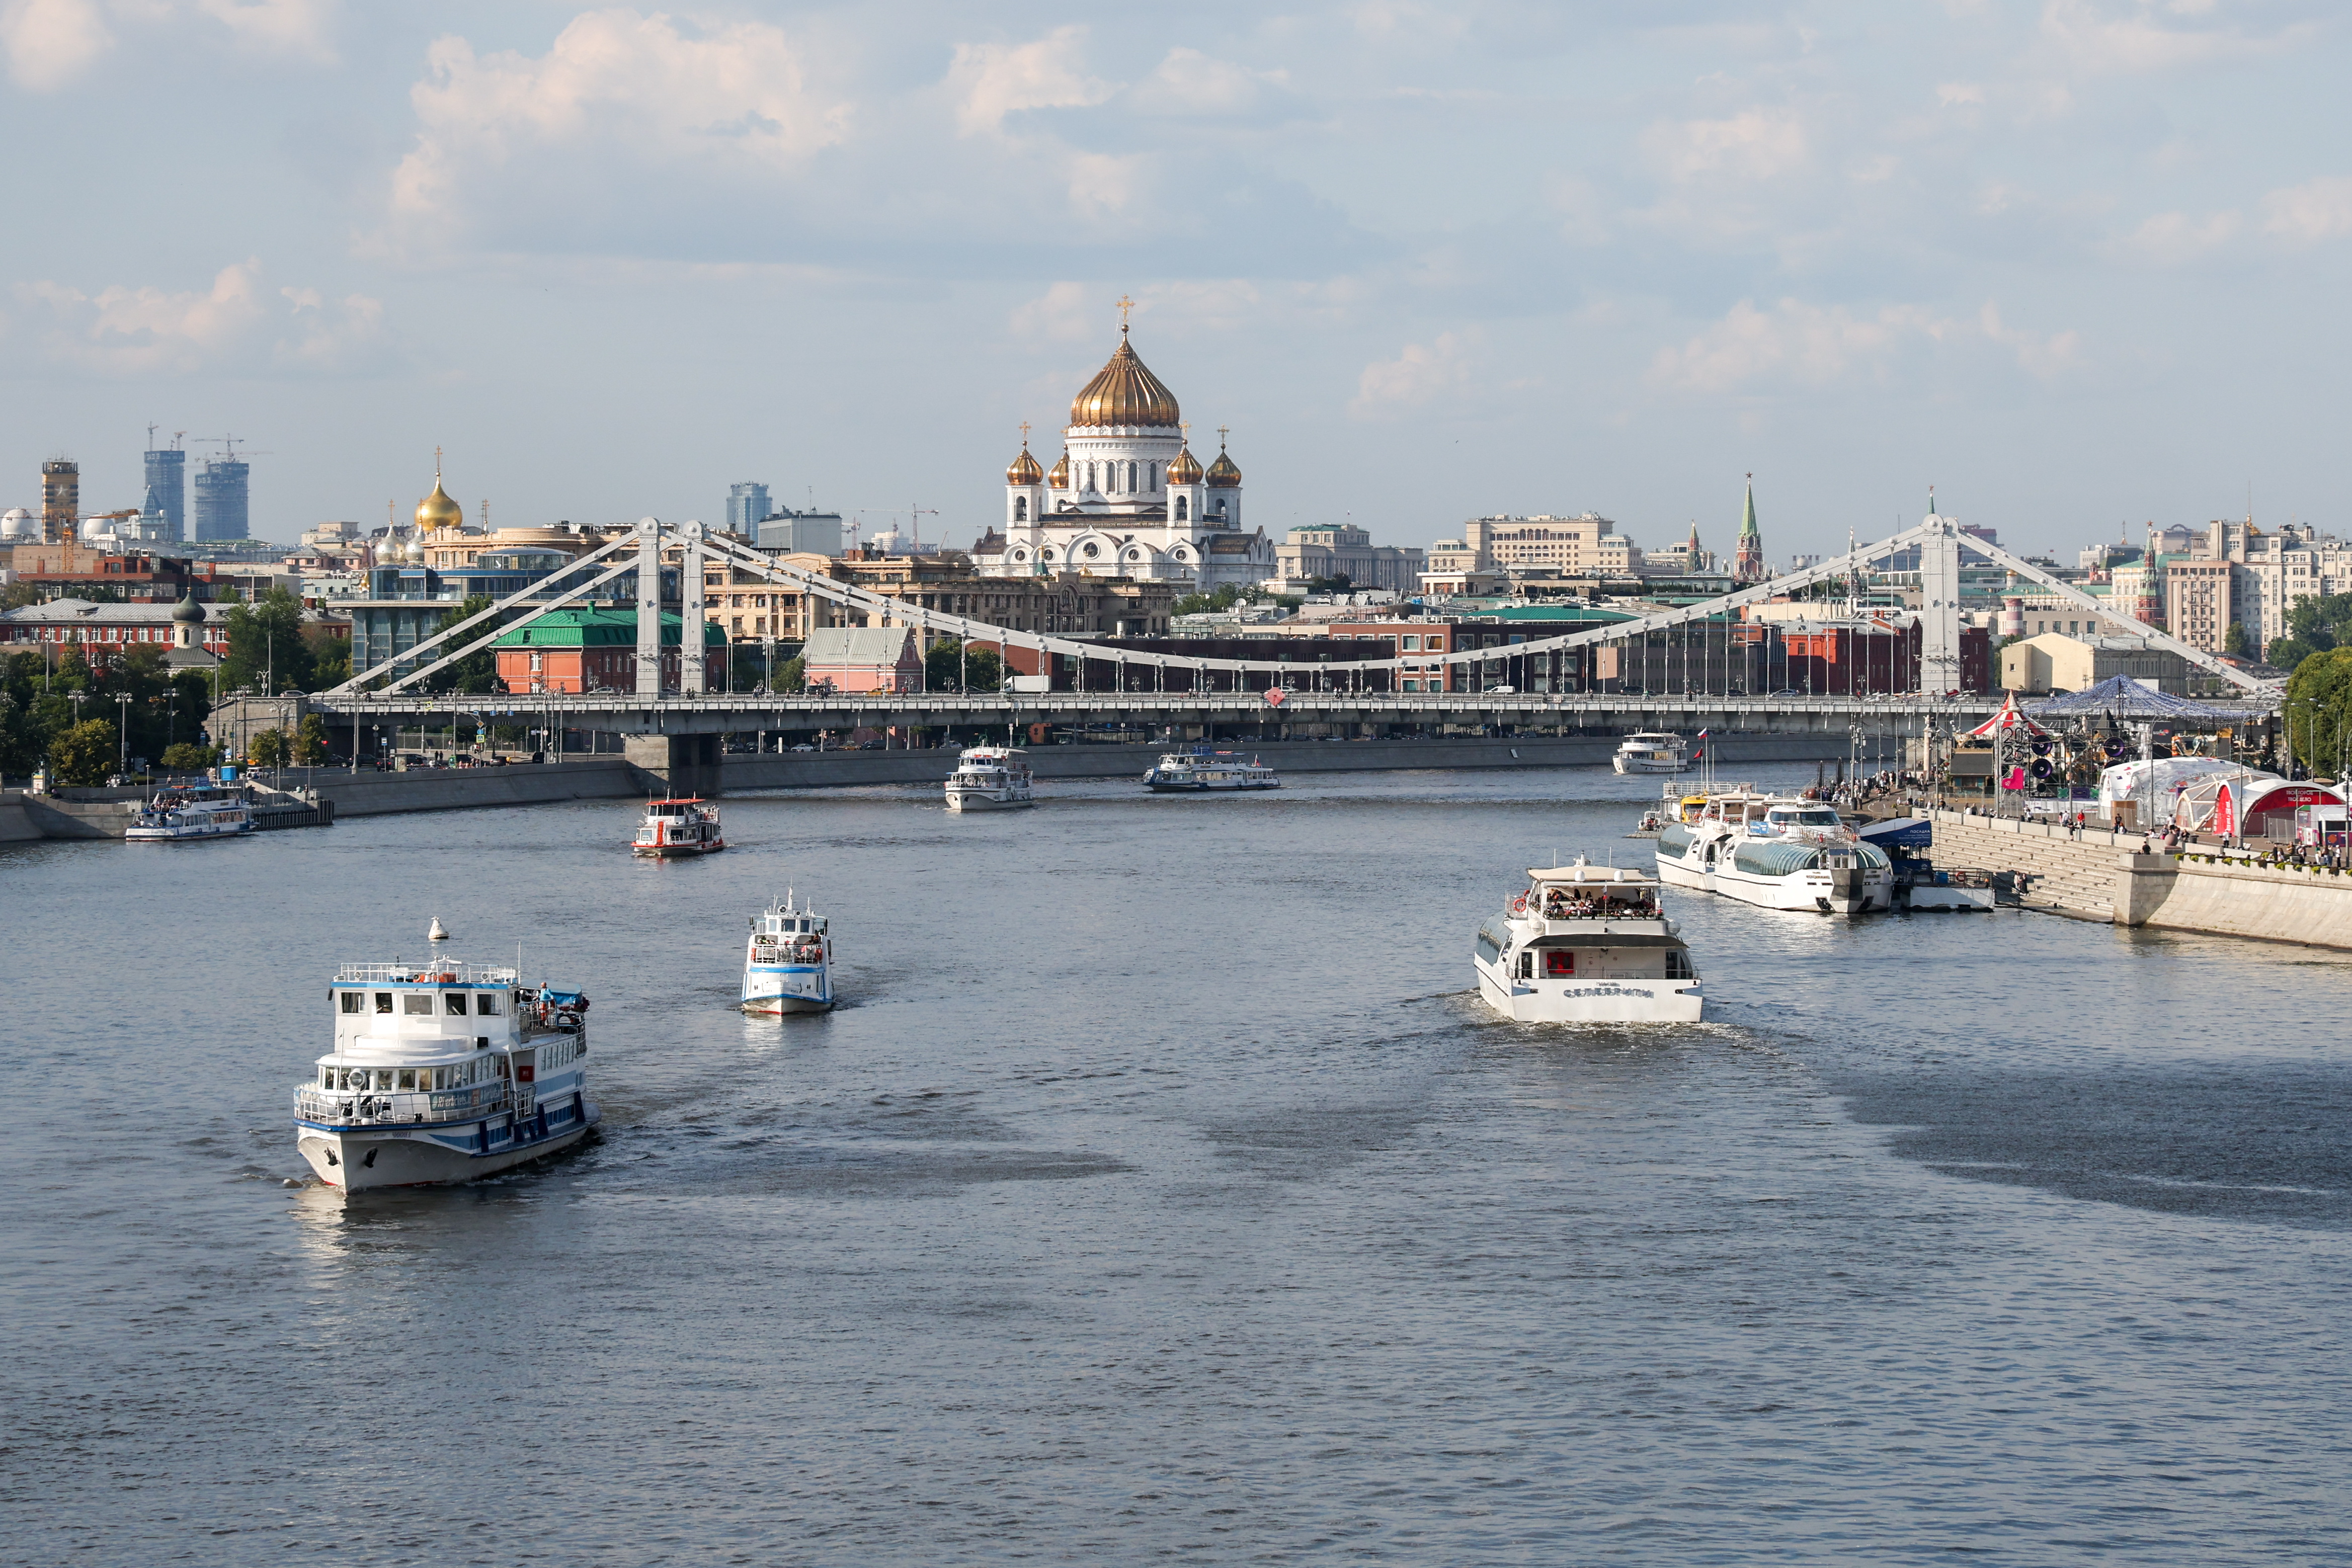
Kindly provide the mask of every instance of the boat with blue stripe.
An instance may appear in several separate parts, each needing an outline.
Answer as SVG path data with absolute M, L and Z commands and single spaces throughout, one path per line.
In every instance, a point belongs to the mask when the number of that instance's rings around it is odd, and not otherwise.
M 470 964 L 437 955 L 424 961 L 342 965 L 327 992 L 335 1024 L 334 1051 L 318 1060 L 315 1078 L 296 1090 L 297 1147 L 321 1181 L 347 1190 L 462 1183 L 494 1175 L 576 1145 L 601 1117 L 586 1089 L 588 997 L 579 992 L 523 985 L 519 968 Z
M 796 906 L 794 893 L 788 889 L 787 894 L 762 913 L 750 917 L 751 934 L 747 943 L 740 1006 L 745 1012 L 774 1015 L 827 1010 L 835 1004 L 830 983 L 831 947 L 829 920 L 806 906 Z

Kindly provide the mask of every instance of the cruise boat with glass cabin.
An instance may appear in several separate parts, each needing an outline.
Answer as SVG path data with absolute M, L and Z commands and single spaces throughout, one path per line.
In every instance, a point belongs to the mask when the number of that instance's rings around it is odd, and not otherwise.
M 1476 934 L 1474 959 L 1481 997 L 1496 1010 L 1521 1022 L 1661 1023 L 1701 1021 L 1703 988 L 1675 923 L 1664 915 L 1660 882 L 1634 868 L 1593 866 L 1581 855 L 1571 866 L 1528 870 L 1528 883 L 1503 912 L 1486 918 Z
M 346 1190 L 469 1182 L 576 1145 L 601 1116 L 585 1090 L 587 998 L 581 993 L 523 986 L 518 969 L 436 957 L 421 963 L 344 964 L 327 992 L 335 1027 L 333 1051 L 318 1059 L 316 1075 L 295 1094 L 297 1148 L 322 1181 Z
M 1165 753 L 1142 779 L 1147 787 L 1156 792 L 1198 792 L 1216 790 L 1257 790 L 1281 788 L 1276 770 L 1253 757 L 1244 759 L 1239 753 L 1200 748 L 1192 751 Z
M 1639 731 L 1626 737 L 1612 758 L 1613 770 L 1619 775 L 1675 773 L 1686 772 L 1691 765 L 1683 741 L 1677 734 Z
M 172 787 L 160 791 L 142 807 L 124 833 L 127 841 L 173 841 L 236 836 L 255 831 L 254 815 L 241 789 L 233 788 Z
M 785 898 L 750 920 L 751 933 L 747 944 L 740 1007 L 746 1012 L 771 1014 L 823 1011 L 835 1005 L 830 984 L 831 948 L 828 919 L 804 906 L 796 908 L 790 889 Z
M 1033 780 L 1026 752 L 1014 747 L 985 746 L 964 748 L 955 769 L 944 785 L 946 810 L 956 812 L 1023 809 L 1034 805 Z
M 650 800 L 633 845 L 633 852 L 640 857 L 673 858 L 717 852 L 727 847 L 720 831 L 719 812 L 715 804 L 694 798 Z
M 1860 840 L 1825 802 L 1761 794 L 1745 786 L 1711 795 L 1695 821 L 1670 822 L 1661 831 L 1656 852 L 1658 876 L 1669 884 L 1712 892 L 1761 907 L 1849 915 L 1890 909 L 1895 898 L 1895 878 L 1887 852 Z

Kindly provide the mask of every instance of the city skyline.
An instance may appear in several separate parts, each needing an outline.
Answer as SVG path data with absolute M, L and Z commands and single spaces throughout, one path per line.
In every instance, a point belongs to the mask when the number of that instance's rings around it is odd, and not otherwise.
M 439 444 L 467 512 L 516 521 L 722 517 L 728 485 L 756 476 L 784 504 L 885 514 L 919 499 L 952 545 L 993 519 L 1022 420 L 1054 434 L 1133 297 L 1137 346 L 1206 424 L 1230 423 L 1266 530 L 1351 520 L 1383 544 L 1423 546 L 1473 516 L 1601 511 L 1648 547 L 1687 531 L 1726 549 L 1752 470 L 1769 556 L 1834 550 L 1916 519 L 1932 482 L 1943 510 L 2060 553 L 2132 529 L 2243 516 L 2342 529 L 2319 458 L 2344 410 L 2328 371 L 2343 349 L 2332 288 L 2352 235 L 2352 182 L 2325 109 L 2345 26 L 2317 5 L 2174 6 L 2059 0 L 2031 12 L 1970 4 L 1893 21 L 1864 7 L 1688 5 L 1630 25 L 1606 8 L 1204 10 L 1172 44 L 1156 24 L 1027 5 L 979 23 L 941 8 L 730 7 L 691 21 L 649 11 L 440 6 L 392 16 L 297 0 L 226 9 L 48 0 L 0 26 L 20 141 L 102 80 L 110 110 L 13 183 L 18 204 L 75 217 L 35 228 L 10 261 L 0 506 L 28 505 L 41 460 L 79 460 L 87 510 L 139 504 L 146 423 L 252 440 L 255 526 L 270 538 L 415 504 Z M 107 214 L 142 214 L 148 244 L 125 248 Z

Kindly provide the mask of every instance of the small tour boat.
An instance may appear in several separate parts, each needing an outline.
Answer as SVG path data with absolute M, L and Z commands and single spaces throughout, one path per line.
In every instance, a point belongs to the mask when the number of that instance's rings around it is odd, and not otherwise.
M 1676 924 L 1664 915 L 1661 883 L 1637 869 L 1593 866 L 1581 855 L 1571 866 L 1529 869 L 1528 884 L 1504 911 L 1485 920 L 1476 935 L 1474 959 L 1481 997 L 1498 1012 L 1520 1021 L 1596 1023 L 1696 1022 L 1703 1017 L 1703 989 Z
M 1613 770 L 1620 775 L 1639 774 L 1682 773 L 1692 766 L 1680 736 L 1669 733 L 1640 732 L 1627 736 L 1612 758 Z
M 587 997 L 578 993 L 523 986 L 517 969 L 436 957 L 423 963 L 344 964 L 328 991 L 335 1022 L 334 1051 L 318 1060 L 316 1079 L 297 1090 L 297 1148 L 322 1181 L 350 1192 L 376 1187 L 459 1183 L 490 1176 L 575 1145 L 600 1118 L 585 1093 Z
M 1858 833 L 1863 841 L 1885 852 L 1891 860 L 1894 907 L 1918 912 L 1945 911 L 1991 911 L 1995 906 L 1995 889 L 1991 873 L 1981 869 L 1937 867 L 1931 859 L 1932 824 L 1927 819 L 1907 817 L 1880 821 L 1864 827 Z
M 714 804 L 694 798 L 650 800 L 632 847 L 635 854 L 645 857 L 671 858 L 716 852 L 728 847 L 720 831 L 719 811 Z
M 1282 787 L 1275 770 L 1253 758 L 1244 758 L 1235 752 L 1203 749 L 1165 754 L 1142 778 L 1147 787 L 1156 792 L 1188 792 L 1270 789 Z
M 1661 831 L 1656 854 L 1658 875 L 1667 883 L 1711 892 L 1762 907 L 1849 915 L 1890 909 L 1894 901 L 1894 873 L 1886 852 L 1858 839 L 1830 806 L 1817 801 L 1765 795 L 1743 785 L 1711 796 L 1696 819 L 1667 824 Z
M 143 806 L 125 832 L 126 841 L 174 841 L 240 835 L 256 831 L 252 812 L 240 788 L 173 787 L 161 790 Z
M 956 769 L 946 780 L 944 789 L 946 809 L 951 812 L 1010 810 L 1031 807 L 1034 803 L 1032 773 L 1025 751 L 1013 747 L 984 746 L 966 748 L 961 753 Z
M 746 1012 L 777 1014 L 826 1010 L 835 1004 L 830 986 L 831 948 L 828 919 L 805 906 L 796 908 L 790 890 L 782 900 L 750 919 L 751 934 L 747 944 L 740 1007 Z

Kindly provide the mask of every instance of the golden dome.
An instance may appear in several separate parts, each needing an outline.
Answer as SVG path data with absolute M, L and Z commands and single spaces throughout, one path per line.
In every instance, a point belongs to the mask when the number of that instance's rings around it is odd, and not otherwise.
M 420 531 L 461 528 L 464 520 L 463 507 L 447 495 L 437 472 L 433 493 L 418 505 L 415 514 L 415 525 Z
M 1243 475 L 1222 446 L 1220 455 L 1207 471 L 1206 479 L 1207 486 L 1220 488 L 1238 488 L 1242 484 Z
M 1073 402 L 1069 423 L 1074 427 L 1117 426 L 1172 427 L 1180 423 L 1180 409 L 1174 395 L 1143 365 L 1128 341 L 1122 327 L 1122 341 L 1104 368 L 1090 381 Z
M 1051 471 L 1047 480 L 1050 487 L 1058 490 L 1067 490 L 1070 483 L 1070 461 L 1066 449 Z
M 1202 479 L 1202 470 L 1186 444 L 1168 467 L 1165 479 L 1170 486 L 1198 484 Z
M 1033 486 L 1043 482 L 1044 471 L 1031 454 L 1024 443 L 1020 454 L 1006 471 L 1006 481 L 1009 486 Z

